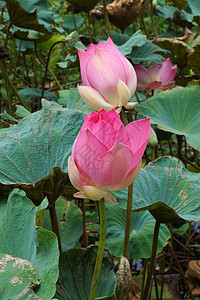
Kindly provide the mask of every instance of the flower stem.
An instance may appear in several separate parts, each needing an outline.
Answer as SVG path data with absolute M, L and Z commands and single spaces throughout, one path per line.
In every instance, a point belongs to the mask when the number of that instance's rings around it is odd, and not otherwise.
M 61 241 L 60 233 L 58 223 L 57 215 L 56 213 L 55 202 L 53 203 L 49 203 L 49 211 L 51 220 L 52 230 L 56 235 L 58 239 L 58 244 L 60 253 L 62 252 L 62 248 Z
M 142 299 L 145 285 L 146 285 L 147 274 L 148 266 L 148 259 L 146 258 L 145 257 L 144 262 L 143 275 L 142 280 L 141 295 L 140 299 Z
M 146 284 L 144 292 L 143 297 L 142 299 L 144 300 L 148 299 L 148 295 L 151 282 L 154 269 L 156 256 L 157 249 L 158 237 L 160 225 L 160 221 L 159 223 L 156 219 L 155 229 L 154 227 L 154 233 L 152 249 L 151 256 L 150 264 L 148 269 L 148 273 L 147 277 Z
M 187 288 L 188 294 L 189 297 L 193 300 L 194 300 L 194 298 L 190 289 L 190 286 L 187 279 L 186 278 L 184 273 L 178 260 L 173 250 L 170 242 L 169 241 L 167 245 L 175 261 L 180 272 L 184 282 Z
M 129 244 L 130 231 L 131 223 L 131 218 L 132 208 L 133 190 L 133 182 L 128 188 L 128 193 L 127 206 L 126 223 L 125 233 L 124 244 L 124 254 L 123 254 L 128 260 Z
M 112 32 L 110 24 L 107 10 L 106 6 L 106 2 L 107 1 L 103 0 L 104 17 L 106 26 L 108 32 L 108 36 L 109 35 L 111 39 L 113 39 Z
M 96 293 L 98 284 L 101 267 L 103 259 L 105 243 L 106 239 L 106 216 L 105 203 L 104 199 L 101 199 L 99 202 L 100 223 L 100 237 L 98 250 L 96 262 L 93 276 L 92 285 L 91 287 L 89 300 L 95 300 Z

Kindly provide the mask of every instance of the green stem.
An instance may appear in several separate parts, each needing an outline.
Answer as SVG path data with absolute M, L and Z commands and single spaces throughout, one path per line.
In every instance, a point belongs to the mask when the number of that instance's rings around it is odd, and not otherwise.
M 108 32 L 108 36 L 109 35 L 112 40 L 113 38 L 112 33 L 109 20 L 108 14 L 106 6 L 106 1 L 104 0 L 103 1 L 104 15 L 106 27 Z
M 123 254 L 128 260 L 129 244 L 130 233 L 131 221 L 132 206 L 133 192 L 133 182 L 128 188 L 128 193 L 127 206 L 126 223 L 125 233 L 124 244 L 124 254 Z
M 143 298 L 144 288 L 146 284 L 147 275 L 148 267 L 148 259 L 144 259 L 144 265 L 143 274 L 142 281 L 141 294 L 140 299 L 141 299 Z
M 162 276 L 161 285 L 160 296 L 160 300 L 162 300 L 163 294 L 164 284 L 164 280 L 165 266 L 165 253 L 163 250 L 162 261 Z
M 178 260 L 171 246 L 170 242 L 169 241 L 167 245 L 174 259 L 181 274 L 183 280 L 187 288 L 188 294 L 189 297 L 193 300 L 194 300 L 194 298 L 190 289 L 190 286 L 187 279 L 186 278 L 184 273 Z
M 49 203 L 49 211 L 51 220 L 52 230 L 56 235 L 58 239 L 58 244 L 60 253 L 62 252 L 62 248 L 61 241 L 60 232 L 58 222 L 56 211 L 55 205 L 55 201 L 54 203 Z
M 151 152 L 152 150 L 152 154 L 151 157 L 152 155 L 151 159 L 153 162 L 156 158 L 156 154 L 155 151 L 156 153 L 156 148 L 154 148 L 156 147 L 152 148 Z
M 99 202 L 100 223 L 100 237 L 98 250 L 96 262 L 93 276 L 92 285 L 91 287 L 89 300 L 95 300 L 96 293 L 98 284 L 101 267 L 103 259 L 105 243 L 106 239 L 106 219 L 105 200 L 103 199 L 102 198 Z
M 159 223 L 156 219 L 155 229 L 154 227 L 154 233 L 152 249 L 151 255 L 150 266 L 149 264 L 147 279 L 143 296 L 143 300 L 144 300 L 148 299 L 148 295 L 151 282 L 153 273 L 154 271 L 156 256 L 157 249 L 158 237 L 160 225 L 160 221 Z
M 83 244 L 86 249 L 88 245 L 87 239 L 86 224 L 86 217 L 85 204 L 84 199 L 79 200 L 81 201 L 81 208 L 83 216 L 82 222 L 83 234 Z
M 9 77 L 2 63 L 0 63 L 0 64 L 2 71 L 3 74 L 7 82 L 11 88 L 12 88 L 13 92 L 15 95 L 19 100 L 24 107 L 28 110 L 28 108 L 24 101 L 18 93 L 16 87 L 14 86 L 9 78 Z M 10 103 L 9 105 L 9 111 L 10 109 Z M 12 114 L 12 110 L 11 108 L 11 112 Z
M 153 30 L 156 37 L 157 38 L 158 38 L 158 34 L 154 23 L 153 14 L 153 0 L 151 0 L 150 5 L 150 13 L 152 25 Z
M 170 223 L 169 226 L 170 235 L 171 235 L 170 239 L 172 250 L 173 248 L 173 234 L 172 227 L 172 223 Z M 169 273 L 172 274 L 173 270 L 173 256 L 171 256 L 170 259 L 169 269 Z

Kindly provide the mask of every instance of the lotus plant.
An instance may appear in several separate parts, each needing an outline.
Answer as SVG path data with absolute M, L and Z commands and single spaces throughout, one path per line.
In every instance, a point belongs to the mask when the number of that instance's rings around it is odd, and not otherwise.
M 150 119 L 145 119 L 131 122 L 125 128 L 121 121 L 120 117 L 114 109 L 108 112 L 102 109 L 97 113 L 93 112 L 88 116 L 86 115 L 83 125 L 73 145 L 72 154 L 69 158 L 68 165 L 69 178 L 76 189 L 80 191 L 73 196 L 80 198 L 88 198 L 92 200 L 99 200 L 103 198 L 109 202 L 116 203 L 114 197 L 107 191 L 115 191 L 124 189 L 130 185 L 136 178 L 141 168 L 142 156 L 145 150 L 148 141 L 150 130 Z
M 132 106 L 127 103 L 135 91 L 137 84 L 137 80 L 135 70 L 129 61 L 122 55 L 110 38 L 108 39 L 104 45 L 101 40 L 97 45 L 91 44 L 86 51 L 79 49 L 78 52 L 80 63 L 81 75 L 84 86 L 79 86 L 78 89 L 81 97 L 87 105 L 97 112 L 102 108 L 107 111 L 109 111 L 114 108 L 120 111 L 122 106 Z
M 137 89 L 140 90 L 144 90 L 147 92 L 149 92 L 156 89 L 160 89 L 162 90 L 171 88 L 174 83 L 174 82 L 171 81 L 174 79 L 177 67 L 177 65 L 172 66 L 170 59 L 169 58 L 161 64 L 159 65 L 155 65 L 151 67 L 147 68 L 141 65 L 136 65 L 134 66 L 137 76 Z

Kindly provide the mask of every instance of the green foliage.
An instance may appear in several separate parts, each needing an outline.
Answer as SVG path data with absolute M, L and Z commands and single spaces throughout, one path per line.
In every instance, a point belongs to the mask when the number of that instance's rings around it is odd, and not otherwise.
M 85 21 L 86 20 L 82 17 L 80 16 L 76 16 L 70 15 L 65 18 L 64 19 L 63 24 L 63 28 L 69 32 L 70 33 L 75 30 L 78 29 L 80 29 L 83 25 Z M 75 20 L 75 24 L 74 24 L 74 20 Z M 75 26 L 75 25 L 76 23 L 76 29 Z
M 91 247 L 86 250 L 84 249 L 72 249 L 62 253 L 60 257 L 60 276 L 58 282 L 58 286 L 59 294 L 56 294 L 56 298 L 61 299 L 65 298 L 66 300 L 77 299 L 77 297 L 82 300 L 87 300 L 88 298 L 91 285 L 92 281 L 92 276 L 94 269 L 97 253 L 97 247 Z M 106 251 L 104 255 L 100 276 L 99 282 L 95 299 L 107 299 L 107 297 L 113 295 L 115 289 L 116 279 L 115 280 L 114 266 L 110 256 Z
M 17 189 L 14 189 L 9 195 L 8 200 L 4 198 L 0 203 L 0 253 L 5 253 L 15 257 L 17 261 L 19 258 L 27 260 L 26 262 L 22 261 L 21 263 L 26 265 L 28 264 L 30 269 L 30 263 L 32 264 L 37 273 L 32 270 L 32 275 L 34 275 L 33 281 L 37 284 L 36 278 L 38 272 L 39 281 L 40 285 L 37 289 L 36 294 L 44 299 L 48 299 L 54 296 L 56 286 L 55 286 L 58 276 L 58 263 L 59 253 L 56 235 L 51 232 L 39 227 L 35 228 L 35 218 L 36 208 L 30 200 L 26 196 L 24 192 Z M 9 288 L 9 293 L 15 293 L 16 297 L 30 282 L 30 281 L 25 284 L 26 286 L 23 285 L 21 290 L 12 290 Z M 18 276 L 16 272 L 14 276 Z
M 57 217 L 59 221 L 59 227 L 61 236 L 62 246 L 63 251 L 66 251 L 74 247 L 77 243 L 79 239 L 83 232 L 82 223 L 82 213 L 79 207 L 73 203 L 72 202 L 68 202 L 60 197 L 56 202 L 56 207 Z M 44 224 L 43 227 L 48 230 L 51 230 L 51 225 L 49 211 L 47 210 L 45 214 Z
M 48 10 L 47 5 L 47 1 L 45 0 L 33 0 L 29 1 L 23 0 L 6 0 L 6 3 L 8 10 L 10 18 L 10 21 L 16 26 L 33 30 L 41 32 L 48 32 L 52 30 L 51 26 L 52 22 L 52 12 Z
M 76 110 L 84 112 L 84 113 L 88 114 L 92 111 L 85 103 L 81 98 L 77 89 L 66 89 L 68 90 L 63 90 L 59 92 L 59 94 L 58 103 L 63 106 L 69 109 L 76 109 Z
M 28 290 L 30 294 L 33 288 L 39 285 L 38 276 L 37 272 L 29 261 L 16 257 L 6 254 L 0 254 L 0 263 L 1 267 L 0 279 L 1 285 L 0 296 L 2 300 L 8 299 L 12 299 L 17 296 L 21 299 L 20 296 Z M 29 296 L 26 294 L 27 298 Z
M 84 217 L 84 206 L 82 212 L 73 197 L 75 190 L 68 178 L 68 158 L 83 122 L 85 114 L 89 115 L 92 110 L 81 99 L 77 87 L 81 83 L 81 79 L 77 49 L 87 50 L 90 43 L 97 44 L 99 40 L 105 41 L 108 37 L 108 30 L 103 14 L 103 8 L 93 8 L 97 4 L 101 3 L 96 0 L 71 0 L 67 1 L 49 0 L 0 0 L 0 46 L 0 66 L 5 70 L 0 79 L 0 143 L 1 147 L 0 158 L 0 266 L 0 299 L 21 299 L 36 298 L 46 300 L 53 299 L 88 299 L 98 250 L 90 244 L 98 244 L 99 224 L 98 204 L 85 200 L 86 224 Z M 144 92 L 132 96 L 130 101 L 142 101 L 132 110 L 124 110 L 127 122 L 149 116 L 160 141 L 155 150 L 148 147 L 143 158 L 143 166 L 156 156 L 171 155 L 178 156 L 185 162 L 189 162 L 184 166 L 177 158 L 163 157 L 147 165 L 140 173 L 134 184 L 129 257 L 135 259 L 147 258 L 151 256 L 155 219 L 161 223 L 176 222 L 180 221 L 181 226 L 176 228 L 172 225 L 171 234 L 181 235 L 179 243 L 185 243 L 195 228 L 190 222 L 200 220 L 199 191 L 199 175 L 188 171 L 199 172 L 200 126 L 199 50 L 200 0 L 155 0 L 153 4 L 153 20 L 148 6 L 140 12 L 138 17 L 123 33 L 113 25 L 112 30 L 113 41 L 122 54 L 126 56 L 131 63 L 149 66 L 162 63 L 168 56 L 172 63 L 178 65 L 174 81 L 177 86 L 166 92 L 156 90 L 151 96 Z M 127 189 L 111 193 L 117 197 L 118 205 L 107 205 L 107 239 L 106 246 L 116 260 L 123 254 L 127 203 Z M 115 275 L 111 256 L 106 250 L 99 282 L 97 299 L 114 299 Z M 63 251 L 60 257 L 60 271 L 56 294 L 56 282 L 58 278 L 58 240 L 52 232 L 49 209 L 55 206 Z M 157 252 L 161 252 L 169 238 L 169 232 L 165 224 L 161 224 Z M 86 249 L 73 249 L 80 246 L 79 240 L 83 232 L 84 224 L 86 225 L 86 239 L 90 247 Z M 192 258 L 199 251 L 196 236 L 190 243 Z M 182 144 L 175 134 L 185 136 L 188 143 Z M 173 239 L 173 248 L 175 252 L 181 249 Z M 161 264 L 157 261 L 158 271 L 158 279 L 161 274 Z M 183 258 L 182 263 L 183 270 L 188 270 Z M 186 27 L 192 31 L 186 35 L 184 31 Z M 126 5 L 119 13 L 126 14 Z M 187 250 L 182 255 L 188 261 Z M 157 297 L 152 289 L 151 299 Z M 41 97 L 44 87 L 44 92 L 42 102 Z M 128 279 L 125 275 L 123 283 Z M 169 271 L 173 270 L 170 264 Z
M 137 106 L 137 110 L 145 116 L 151 118 L 151 122 L 157 124 L 159 128 L 168 131 L 181 135 L 185 135 L 188 142 L 191 146 L 200 151 L 200 130 L 199 132 L 200 124 L 200 87 L 196 84 L 190 84 L 187 88 L 179 87 L 175 88 L 171 90 L 154 96 L 143 102 Z
M 136 212 L 132 213 L 131 220 L 130 236 L 129 249 L 129 259 L 147 258 L 151 257 L 151 253 L 153 238 L 155 224 L 155 220 L 147 210 L 143 212 Z M 126 221 L 126 211 L 121 208 L 117 204 L 114 208 L 113 205 L 107 205 L 107 230 L 106 247 L 114 256 L 121 257 L 123 254 L 123 249 L 125 233 Z M 158 242 L 157 253 L 161 252 L 163 248 L 167 243 L 170 236 L 169 230 L 167 228 L 164 224 L 160 226 Z
M 158 64 L 162 62 L 164 58 L 163 58 L 162 54 L 169 54 L 170 52 L 154 44 L 149 40 L 147 40 L 144 45 L 143 45 L 138 49 L 134 51 L 131 52 L 129 56 L 130 56 L 134 64 L 140 64 L 140 63 L 146 66 L 148 66 L 154 64 Z
M 10 130 L 9 133 L 2 138 L 1 143 L 2 150 L 0 156 L 1 171 L 0 180 L 3 185 L 18 186 L 26 191 L 37 206 L 43 200 L 44 196 L 48 194 L 49 199 L 52 203 L 59 197 L 61 193 L 65 195 L 72 189 L 67 174 L 68 158 L 71 153 L 73 143 L 82 125 L 84 117 L 83 113 L 75 110 L 63 109 L 60 105 L 43 100 L 43 108 L 39 111 L 26 117 Z M 51 195 L 54 195 L 53 200 Z
M 174 222 L 183 220 L 194 221 L 200 221 L 200 215 L 199 194 L 200 190 L 199 186 L 200 174 L 196 174 L 188 171 L 184 166 L 182 162 L 175 158 L 169 157 L 163 157 L 148 165 L 140 171 L 139 175 L 134 183 L 133 196 L 133 202 L 132 207 L 133 211 L 149 210 L 156 220 L 162 223 Z M 121 208 L 126 209 L 126 192 L 116 192 L 117 200 Z

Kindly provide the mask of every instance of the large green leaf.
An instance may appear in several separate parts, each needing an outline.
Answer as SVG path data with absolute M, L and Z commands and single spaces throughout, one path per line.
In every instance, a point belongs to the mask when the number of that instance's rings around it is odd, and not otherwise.
M 165 55 L 166 58 L 170 57 L 172 64 L 176 64 L 181 68 L 186 67 L 187 65 L 187 56 L 191 51 L 192 49 L 185 43 L 184 42 L 174 38 L 159 38 L 154 41 L 154 44 L 166 50 L 170 51 L 171 54 L 169 55 Z
M 39 284 L 37 271 L 34 268 L 32 264 L 28 261 L 20 258 L 5 254 L 0 253 L 0 295 L 1 300 L 12 299 L 16 296 L 20 298 L 20 294 L 24 294 L 28 289 L 30 293 L 30 291 Z M 28 294 L 27 297 L 28 299 Z
M 82 100 L 78 91 L 78 89 L 65 89 L 67 90 L 63 90 L 59 91 L 59 94 L 58 103 L 63 106 L 68 108 L 69 109 L 74 109 L 82 111 L 87 114 L 88 114 L 92 111 L 90 107 L 87 106 L 83 100 Z
M 117 46 L 120 51 L 123 55 L 126 55 L 131 53 L 134 47 L 139 47 L 146 43 L 146 36 L 142 34 L 143 33 L 139 30 L 133 34 L 125 43 L 120 46 Z
M 192 13 L 188 12 L 190 10 L 180 10 L 176 7 L 169 5 L 165 5 L 164 7 L 160 6 L 156 6 L 157 14 L 165 20 L 171 20 L 176 24 L 183 27 L 190 27 L 196 23 L 193 22 L 193 17 L 194 17 Z M 194 0 L 190 0 L 192 1 Z
M 188 64 L 192 69 L 195 73 L 199 74 L 200 72 L 199 57 L 200 59 L 200 44 L 197 44 L 194 48 L 194 52 L 190 53 L 188 56 Z
M 163 157 L 149 164 L 143 169 L 140 172 L 134 183 L 133 194 L 133 200 L 132 209 L 135 211 L 149 210 L 151 213 L 159 222 L 164 223 L 183 220 L 194 221 L 199 221 L 200 219 L 200 174 L 193 173 L 188 171 L 179 159 L 170 157 Z M 120 207 L 126 209 L 127 190 L 115 193 Z
M 85 21 L 86 20 L 82 17 L 78 15 L 79 16 L 73 15 L 75 16 L 71 15 L 69 15 L 64 19 L 63 24 L 63 28 L 69 32 L 69 33 L 75 30 L 76 28 L 79 29 L 82 27 Z M 75 29 L 74 18 L 76 23 L 76 27 Z
M 62 250 L 65 251 L 75 246 L 83 232 L 82 223 L 82 213 L 79 207 L 72 202 L 68 202 L 64 199 L 61 196 L 56 202 L 55 206 L 56 206 L 57 217 L 59 221 L 59 226 L 62 244 Z M 45 229 L 52 230 L 52 229 L 49 212 L 48 209 L 45 214 L 44 224 L 43 226 Z
M 193 16 L 193 21 L 197 22 L 199 26 L 200 24 L 200 4 L 199 0 L 188 0 L 188 3 L 191 10 L 191 14 L 192 13 L 194 17 Z
M 155 45 L 149 40 L 147 40 L 144 45 L 143 45 L 138 49 L 134 51 L 133 50 L 129 56 L 130 56 L 134 64 L 139 64 L 141 63 L 146 66 L 154 64 L 157 64 L 162 62 L 164 58 L 163 57 L 161 54 L 164 53 L 166 54 L 170 52 L 169 51 L 161 48 L 156 45 Z
M 151 252 L 155 225 L 155 220 L 152 216 L 148 211 L 144 211 L 140 212 L 136 212 L 132 213 L 131 220 L 130 236 L 129 247 L 129 259 L 149 258 L 151 256 Z M 126 222 L 126 211 L 121 208 L 117 205 L 107 205 L 106 209 L 107 213 L 107 228 L 106 247 L 114 256 L 121 257 L 123 254 L 125 232 Z M 158 241 L 157 253 L 161 252 L 163 248 L 166 244 L 170 236 L 170 233 L 166 225 L 162 224 L 160 227 Z
M 199 85 L 192 84 L 187 87 L 178 87 L 173 89 L 169 91 L 160 93 L 137 105 L 137 110 L 145 116 L 151 118 L 151 122 L 157 124 L 159 128 L 168 131 L 181 135 L 185 135 L 188 142 L 191 146 L 200 151 L 200 89 Z
M 30 1 L 24 0 L 5 0 L 7 5 L 8 11 L 10 17 L 11 23 L 19 27 L 30 29 L 41 32 L 46 32 L 51 31 L 52 17 L 52 12 L 48 9 L 46 0 L 34 0 Z
M 36 103 L 40 100 L 42 93 L 42 89 L 32 88 L 26 88 L 22 89 L 18 92 L 21 97 L 22 97 L 25 102 L 32 103 Z M 49 101 L 53 101 L 57 102 L 58 97 L 52 92 L 48 91 L 44 91 L 44 98 Z
M 0 252 L 12 255 L 27 260 L 32 263 L 32 264 L 38 273 L 40 285 L 36 291 L 37 295 L 45 299 L 48 299 L 54 296 L 59 271 L 58 268 L 58 264 L 59 254 L 57 238 L 55 234 L 40 227 L 35 228 L 35 218 L 36 208 L 30 200 L 26 197 L 25 192 L 17 189 L 14 189 L 9 195 L 7 202 L 5 200 L 0 202 Z
M 71 249 L 65 252 L 61 253 L 60 260 L 60 275 L 57 286 L 57 290 L 59 294 L 56 294 L 55 298 L 69 300 L 73 299 L 88 300 L 91 286 L 96 259 L 97 253 L 97 247 L 91 247 L 86 250 L 84 249 Z M 109 255 L 105 250 L 105 253 L 102 264 L 98 286 L 95 300 L 96 299 L 104 299 L 109 296 L 113 295 L 115 288 L 116 281 L 115 280 L 114 265 Z
M 70 183 L 67 172 L 68 164 L 68 158 L 71 153 L 73 143 L 82 125 L 84 118 L 84 114 L 80 111 L 65 109 L 55 103 L 44 100 L 42 101 L 43 108 L 39 111 L 30 115 L 23 119 L 8 132 L 0 141 L 1 150 L 0 157 L 0 182 L 4 185 L 17 186 L 26 191 L 29 198 L 38 206 L 45 196 L 48 196 L 49 201 L 53 202 L 62 194 L 66 196 L 74 191 Z M 69 191 L 70 187 L 72 192 Z

